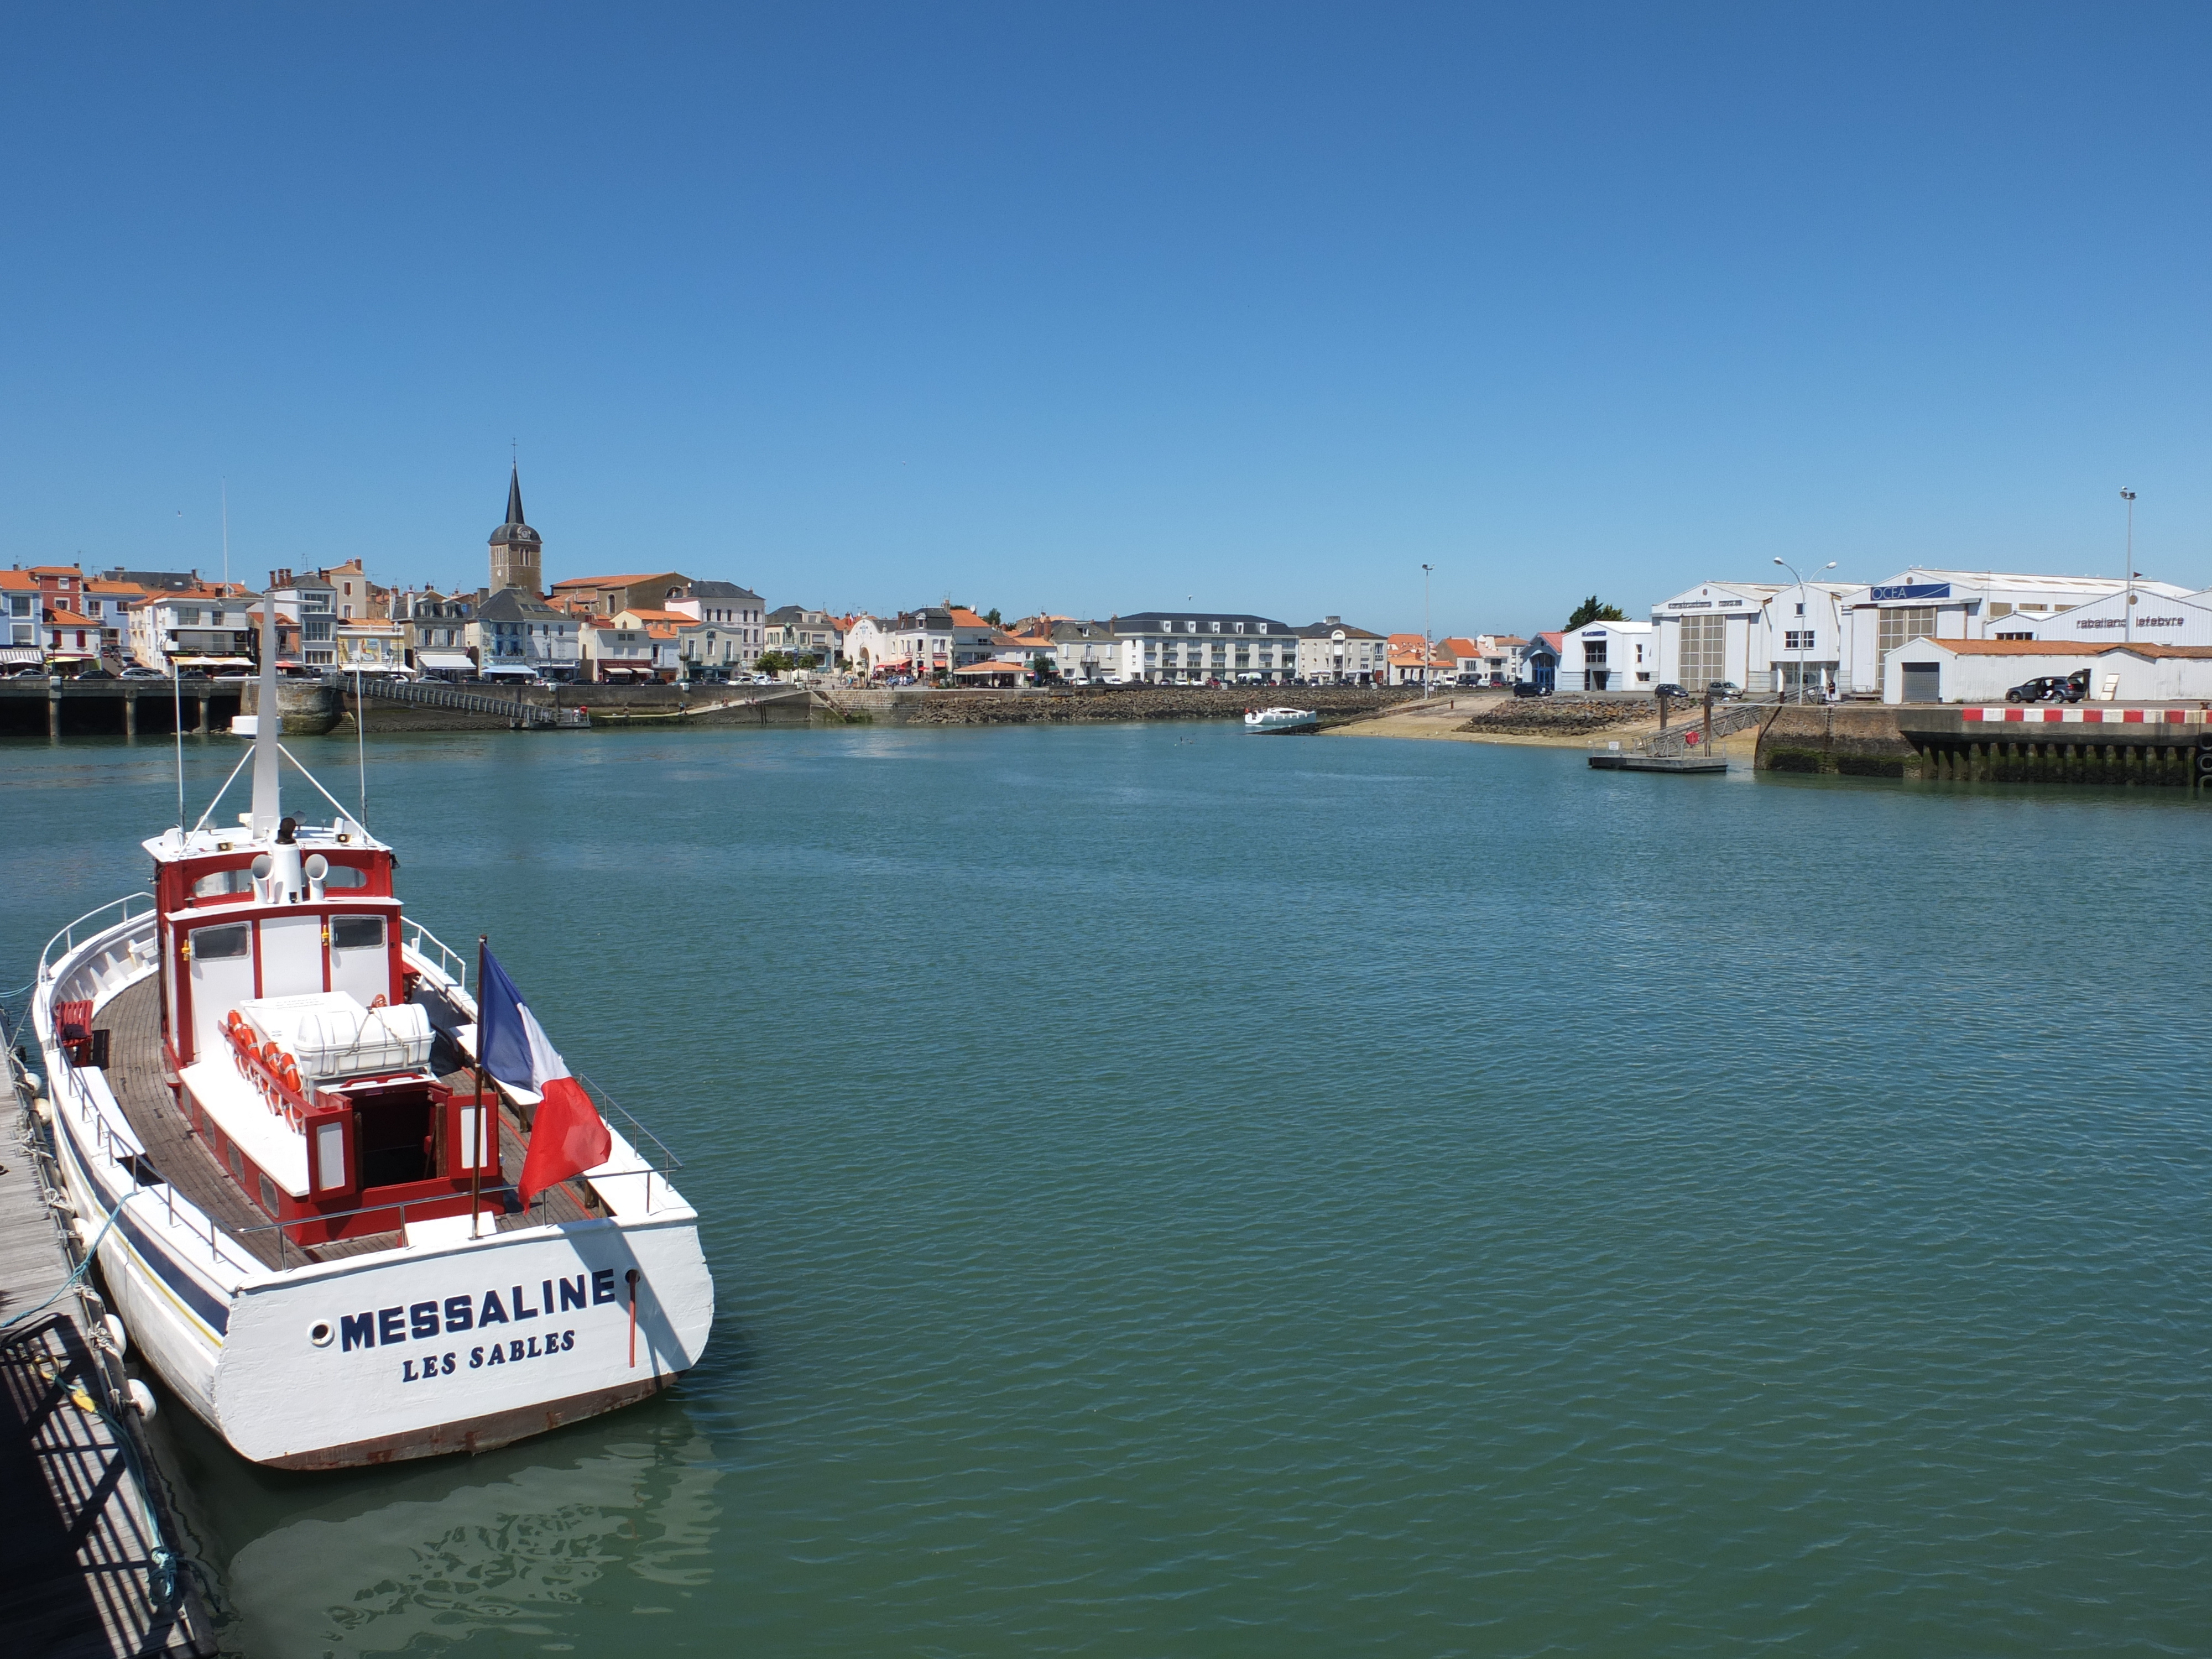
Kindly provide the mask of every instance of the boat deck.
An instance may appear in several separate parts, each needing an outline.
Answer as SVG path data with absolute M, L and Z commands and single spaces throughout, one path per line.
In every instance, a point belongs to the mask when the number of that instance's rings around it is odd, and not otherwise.
M 150 975 L 118 994 L 100 1012 L 94 1026 L 111 1032 L 106 1079 L 156 1174 L 214 1220 L 238 1247 L 268 1268 L 331 1261 L 398 1248 L 404 1241 L 398 1230 L 319 1245 L 280 1241 L 270 1218 L 240 1188 L 180 1110 L 161 1073 L 158 978 Z M 568 1182 L 545 1193 L 526 1214 L 515 1206 L 512 1194 L 503 1195 L 496 1225 L 502 1231 L 586 1218 L 596 1212 L 580 1201 Z M 521 1169 L 525 1145 L 511 1105 L 502 1103 L 500 1121 L 502 1167 L 511 1182 Z M 473 1077 L 464 1071 L 443 1080 L 465 1092 L 473 1091 Z

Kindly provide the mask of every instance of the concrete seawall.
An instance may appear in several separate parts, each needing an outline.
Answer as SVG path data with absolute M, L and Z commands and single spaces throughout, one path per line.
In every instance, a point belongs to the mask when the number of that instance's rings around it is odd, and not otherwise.
M 2108 720 L 2094 725 L 2041 720 L 1999 723 L 1969 719 L 1958 705 L 1784 705 L 1763 725 L 1754 763 L 1761 769 L 1876 777 L 1955 780 L 1966 781 L 2184 787 L 2194 782 L 2199 735 L 2212 729 L 2204 720 Z M 2116 716 L 2127 711 L 2115 705 L 2101 712 Z

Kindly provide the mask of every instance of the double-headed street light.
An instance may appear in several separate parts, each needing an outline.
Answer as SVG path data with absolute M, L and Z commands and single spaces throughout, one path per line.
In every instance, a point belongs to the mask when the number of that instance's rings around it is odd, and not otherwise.
M 2124 602 L 2124 636 L 2127 642 L 2132 643 L 2132 617 L 2136 600 L 2133 587 L 2136 574 L 2133 569 L 2132 548 L 2132 512 L 2137 493 L 2130 487 L 2122 487 L 2119 493 L 2125 505 L 2126 531 L 2125 594 Z
M 1802 703 L 1804 700 L 1806 656 L 1812 630 L 1808 627 L 1802 627 L 1794 632 L 1798 655 L 1797 701 Z M 1796 580 L 1800 592 L 1809 593 L 1805 582 L 1795 568 L 1778 556 L 1773 562 L 1789 571 Z M 1798 608 L 1802 620 L 1809 623 L 1811 617 L 1806 614 L 1804 605 L 1801 604 Z M 1837 562 L 1832 560 L 1820 568 L 1830 570 L 1837 568 Z

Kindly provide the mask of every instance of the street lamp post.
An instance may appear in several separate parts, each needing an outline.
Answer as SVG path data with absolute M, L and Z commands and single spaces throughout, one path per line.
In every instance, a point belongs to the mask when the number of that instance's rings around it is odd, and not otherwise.
M 1421 567 L 1424 572 L 1424 655 L 1422 667 L 1422 694 L 1425 700 L 1430 695 L 1433 653 L 1431 622 L 1431 579 L 1434 566 L 1425 562 Z
M 1802 627 L 1795 631 L 1798 655 L 1797 701 L 1802 704 L 1804 699 L 1806 655 L 1811 629 Z M 1809 594 L 1803 580 L 1796 568 L 1778 556 L 1773 562 L 1790 572 L 1801 592 Z M 1821 568 L 1827 569 L 1837 568 L 1837 562 L 1830 561 Z M 1802 620 L 1809 622 L 1809 616 L 1802 616 Z
M 2132 554 L 2132 513 L 2137 493 L 2131 487 L 2123 487 L 2119 493 L 2125 505 L 2126 520 L 2126 539 L 2125 592 L 2124 602 L 2124 636 L 2126 642 L 2132 643 L 2132 617 L 2136 601 L 2133 588 L 2134 575 Z

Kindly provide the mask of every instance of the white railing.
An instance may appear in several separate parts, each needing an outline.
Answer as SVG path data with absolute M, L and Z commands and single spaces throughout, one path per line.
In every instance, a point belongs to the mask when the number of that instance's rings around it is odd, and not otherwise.
M 51 1008 L 34 1003 L 34 1012 L 46 1014 L 45 1021 L 33 1020 L 34 1031 L 47 1061 L 47 1094 L 58 1115 L 73 1109 L 90 1148 L 117 1171 L 117 1185 L 123 1193 L 118 1208 L 129 1208 L 143 1225 L 159 1218 L 170 1232 L 206 1247 L 213 1268 L 249 1273 L 258 1270 L 258 1263 L 243 1261 L 229 1249 L 213 1217 L 179 1194 L 166 1178 L 154 1186 L 138 1184 L 144 1149 L 129 1128 L 104 1077 L 76 1066 L 63 1050 Z M 150 895 L 131 895 L 81 917 L 72 928 L 112 908 L 143 898 L 151 905 Z M 51 979 L 50 966 L 42 956 L 41 975 Z
M 119 914 L 94 928 L 88 930 L 88 934 L 104 933 L 126 923 L 151 915 L 155 908 L 155 896 L 150 892 L 131 893 L 98 907 L 75 920 L 51 939 L 39 957 L 38 976 L 42 982 L 52 977 L 55 960 L 73 951 L 78 945 L 78 930 L 94 919 L 119 908 Z M 143 909 L 134 913 L 131 906 L 143 903 Z
M 402 921 L 402 945 L 426 959 L 434 951 L 439 967 L 451 981 L 465 992 L 467 986 L 468 963 L 465 958 L 448 947 L 420 922 L 409 919 Z

